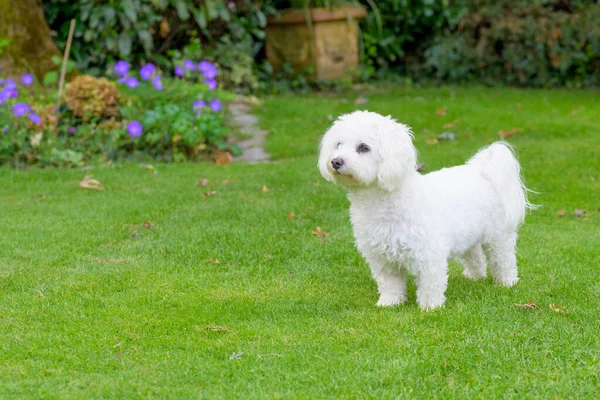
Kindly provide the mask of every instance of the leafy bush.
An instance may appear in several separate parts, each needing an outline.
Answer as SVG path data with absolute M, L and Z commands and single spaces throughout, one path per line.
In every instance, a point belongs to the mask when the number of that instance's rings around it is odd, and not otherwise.
M 475 79 L 489 83 L 500 82 L 513 85 L 550 86 L 573 84 L 577 86 L 600 84 L 600 30 L 597 25 L 600 20 L 600 4 L 573 1 L 551 2 L 546 1 L 470 0 L 452 34 L 438 36 L 434 45 L 426 51 L 426 67 L 441 80 L 460 81 Z
M 64 48 L 71 19 L 76 18 L 77 22 L 71 53 L 79 69 L 93 75 L 104 75 L 119 59 L 126 59 L 136 66 L 151 62 L 171 74 L 176 62 L 186 59 L 198 60 L 205 59 L 218 63 L 222 68 L 221 82 L 226 88 L 238 85 L 242 87 L 256 87 L 252 62 L 262 47 L 266 22 L 266 13 L 271 12 L 268 3 L 245 0 L 122 0 L 49 0 L 44 2 L 45 13 L 50 26 L 57 33 L 56 41 L 60 48 Z
M 228 150 L 235 154 L 240 151 L 227 143 L 227 131 L 224 124 L 224 111 L 222 101 L 231 99 L 231 95 L 204 84 L 192 84 L 183 77 L 163 83 L 159 69 L 147 63 L 139 72 L 140 80 L 129 69 L 129 64 L 122 62 L 117 69 L 122 83 L 117 84 L 104 78 L 96 78 L 84 75 L 71 82 L 65 92 L 65 104 L 57 109 L 53 98 L 33 82 L 33 76 L 24 76 L 20 85 L 10 80 L 0 81 L 0 164 L 50 166 L 78 166 L 88 163 L 111 162 L 124 159 L 146 160 L 151 158 L 169 162 L 210 157 L 215 150 Z M 201 68 L 205 77 L 215 77 L 217 73 L 215 65 L 204 61 Z

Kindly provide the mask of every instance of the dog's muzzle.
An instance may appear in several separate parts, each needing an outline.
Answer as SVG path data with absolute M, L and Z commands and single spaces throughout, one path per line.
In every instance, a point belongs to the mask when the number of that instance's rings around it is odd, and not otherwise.
M 342 158 L 337 157 L 331 160 L 331 164 L 334 170 L 338 171 L 344 164 L 344 162 Z

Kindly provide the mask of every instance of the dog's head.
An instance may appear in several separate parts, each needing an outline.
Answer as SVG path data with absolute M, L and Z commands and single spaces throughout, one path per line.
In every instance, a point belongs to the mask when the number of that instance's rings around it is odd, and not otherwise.
M 406 175 L 416 171 L 416 151 L 412 143 L 412 135 L 409 128 L 405 125 L 398 123 L 390 117 L 385 117 L 374 112 L 362 111 L 357 111 L 339 117 L 325 134 L 321 142 L 318 167 L 322 176 L 327 180 L 346 187 L 369 187 L 376 185 L 388 191 L 396 191 L 400 186 L 402 181 Z

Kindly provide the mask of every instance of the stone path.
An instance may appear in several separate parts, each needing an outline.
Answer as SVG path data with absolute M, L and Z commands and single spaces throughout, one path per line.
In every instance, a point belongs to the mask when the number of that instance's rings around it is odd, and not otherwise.
M 238 128 L 241 134 L 251 137 L 236 142 L 243 153 L 241 156 L 232 158 L 234 162 L 238 162 L 259 163 L 268 162 L 270 157 L 264 150 L 264 141 L 268 133 L 267 131 L 260 129 L 258 122 L 258 118 L 252 114 L 252 106 L 243 101 L 236 101 L 229 105 L 232 117 L 231 124 Z

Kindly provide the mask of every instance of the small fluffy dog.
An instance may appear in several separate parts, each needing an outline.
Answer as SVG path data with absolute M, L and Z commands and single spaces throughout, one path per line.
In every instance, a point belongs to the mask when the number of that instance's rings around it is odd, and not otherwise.
M 448 259 L 458 258 L 464 266 L 464 276 L 473 280 L 486 277 L 486 257 L 495 281 L 504 286 L 513 286 L 518 280 L 515 250 L 518 226 L 523 222 L 527 208 L 532 208 L 526 197 L 527 190 L 520 177 L 520 166 L 507 143 L 498 142 L 482 149 L 464 165 L 448 168 L 422 175 L 416 171 L 417 156 L 409 127 L 373 112 L 358 111 L 339 117 L 325 134 L 321 142 L 318 168 L 325 179 L 347 188 L 350 202 L 350 215 L 358 250 L 368 262 L 380 294 L 377 306 L 393 306 L 407 301 L 406 283 L 409 274 L 416 276 L 417 302 L 421 309 L 433 309 L 444 305 L 448 279 Z

